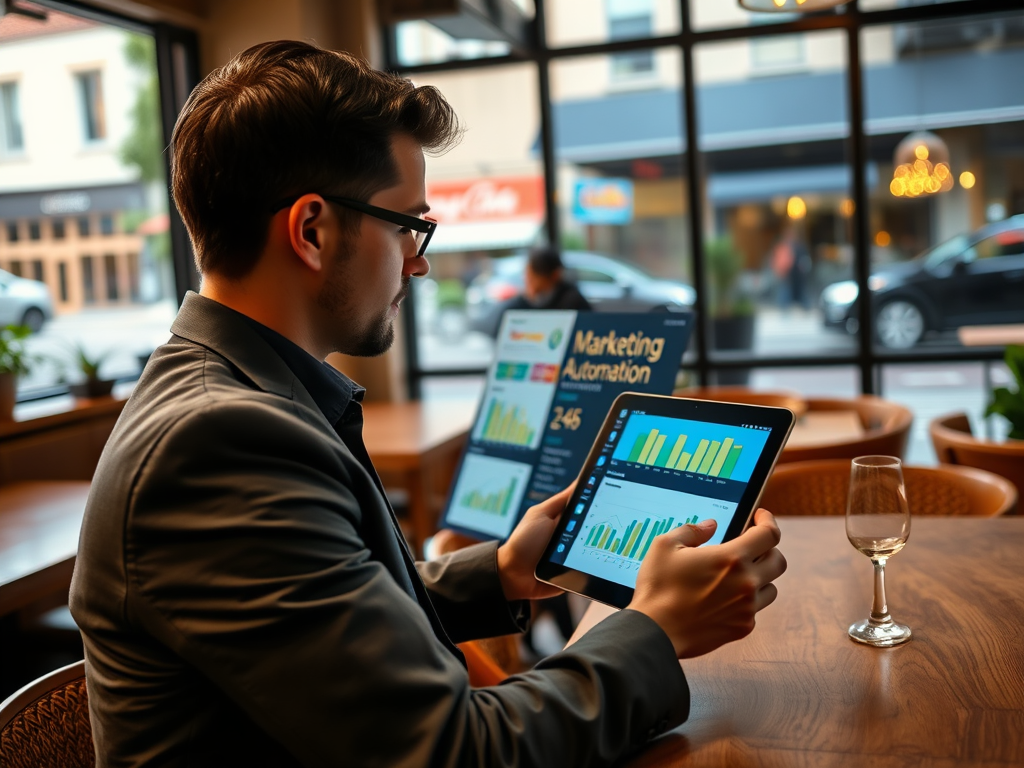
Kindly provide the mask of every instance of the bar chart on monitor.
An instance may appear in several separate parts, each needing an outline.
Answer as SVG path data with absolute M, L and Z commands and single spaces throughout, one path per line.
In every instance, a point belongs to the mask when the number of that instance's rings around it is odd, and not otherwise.
M 507 535 L 514 526 L 532 469 L 531 465 L 470 453 L 466 457 L 463 469 L 453 493 L 451 504 L 447 519 L 449 523 L 485 532 L 501 538 Z
M 671 469 L 744 482 L 748 481 L 770 432 L 740 427 L 645 415 L 633 415 L 628 422 L 612 458 L 638 465 Z

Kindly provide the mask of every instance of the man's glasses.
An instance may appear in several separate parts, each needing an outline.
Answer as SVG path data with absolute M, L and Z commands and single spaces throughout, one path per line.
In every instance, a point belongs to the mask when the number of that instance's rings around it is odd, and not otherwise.
M 373 217 L 408 229 L 413 232 L 417 250 L 416 257 L 422 257 L 437 226 L 436 220 L 426 217 L 422 218 L 385 209 L 352 199 L 327 195 L 321 195 L 324 199 L 341 206 L 349 208 Z M 294 198 L 275 205 L 274 213 L 292 205 L 299 198 Z

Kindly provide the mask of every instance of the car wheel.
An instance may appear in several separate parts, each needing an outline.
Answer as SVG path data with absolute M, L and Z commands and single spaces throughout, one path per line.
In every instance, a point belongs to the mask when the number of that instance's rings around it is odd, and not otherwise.
M 29 307 L 22 316 L 21 325 L 26 326 L 34 333 L 38 332 L 43 327 L 45 320 L 45 315 L 39 308 L 33 307 Z
M 876 332 L 878 339 L 883 346 L 892 349 L 908 349 L 916 345 L 923 335 L 925 328 L 925 323 L 923 314 L 917 305 L 910 301 L 897 299 L 886 303 L 879 310 L 876 316 Z

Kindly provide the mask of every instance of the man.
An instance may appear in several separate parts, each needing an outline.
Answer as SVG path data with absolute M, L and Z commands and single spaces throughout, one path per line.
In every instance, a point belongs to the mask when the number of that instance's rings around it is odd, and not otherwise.
M 81 538 L 70 604 L 85 641 L 91 718 L 99 766 L 421 766 L 558 766 L 606 764 L 686 718 L 689 694 L 677 659 L 703 653 L 751 632 L 755 614 L 777 595 L 771 583 L 784 569 L 777 526 L 765 511 L 750 532 L 731 544 L 694 550 L 714 529 L 698 525 L 661 536 L 646 558 L 631 607 L 604 621 L 569 650 L 496 688 L 471 689 L 456 642 L 523 628 L 523 601 L 556 593 L 533 578 L 534 568 L 568 492 L 532 509 L 505 544 L 478 545 L 431 564 L 414 564 L 361 441 L 360 388 L 320 362 L 331 352 L 378 355 L 391 345 L 394 321 L 412 276 L 426 275 L 425 247 L 434 224 L 419 217 L 426 212 L 423 149 L 441 150 L 458 137 L 455 116 L 438 92 L 370 69 L 356 59 L 295 42 L 276 42 L 250 48 L 200 83 L 180 115 L 172 140 L 174 197 L 194 244 L 203 290 L 186 297 L 167 343 L 154 354 L 111 437 L 95 475 Z
M 565 280 L 565 268 L 558 250 L 551 247 L 536 247 L 530 252 L 524 275 L 524 283 L 523 308 L 589 310 L 593 307 L 573 284 Z

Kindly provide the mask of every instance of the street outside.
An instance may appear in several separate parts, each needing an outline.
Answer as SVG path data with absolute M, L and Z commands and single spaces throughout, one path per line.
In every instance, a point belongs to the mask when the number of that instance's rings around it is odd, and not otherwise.
M 88 310 L 55 318 L 29 340 L 29 352 L 44 359 L 21 383 L 22 392 L 80 378 L 75 361 L 75 345 L 80 344 L 89 357 L 102 357 L 101 375 L 105 378 L 132 378 L 140 370 L 140 358 L 168 339 L 175 312 L 173 300 L 143 306 Z M 886 366 L 882 376 L 882 396 L 910 407 L 916 416 L 906 459 L 911 464 L 932 464 L 936 462 L 927 431 L 928 421 L 941 414 L 965 410 L 971 417 L 977 433 L 987 430 L 981 417 L 987 400 L 984 381 L 984 363 L 909 364 Z M 783 311 L 765 307 L 758 312 L 754 351 L 758 356 L 854 354 L 856 350 L 856 338 L 823 329 L 817 311 Z M 810 396 L 853 397 L 859 392 L 859 374 L 854 364 L 834 367 L 764 368 L 754 370 L 749 385 L 758 390 L 791 390 Z M 493 340 L 476 332 L 443 335 L 428 332 L 420 334 L 419 355 L 423 369 L 477 369 L 489 363 L 493 354 Z M 429 398 L 480 397 L 483 379 L 478 375 L 427 379 L 423 394 Z M 935 351 L 958 345 L 954 335 L 926 339 L 924 346 Z M 991 365 L 992 386 L 1006 385 L 1011 379 L 1003 364 Z M 994 418 L 987 427 L 994 437 L 1001 437 L 1005 428 Z

